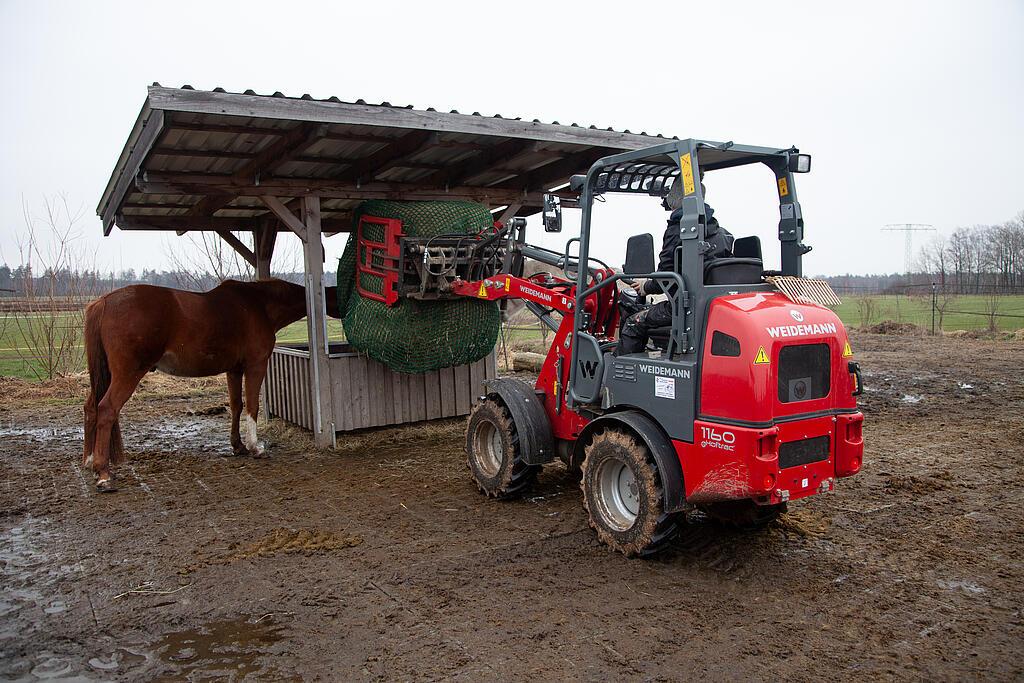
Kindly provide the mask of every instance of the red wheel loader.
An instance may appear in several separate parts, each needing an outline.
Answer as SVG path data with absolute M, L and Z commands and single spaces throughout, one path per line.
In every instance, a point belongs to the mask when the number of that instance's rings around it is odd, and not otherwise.
M 483 494 L 506 499 L 528 491 L 541 466 L 558 458 L 580 475 L 584 506 L 600 541 L 630 557 L 654 554 L 672 538 L 686 511 L 696 507 L 725 522 L 751 528 L 771 522 L 792 501 L 833 490 L 838 479 L 856 474 L 861 469 L 863 416 L 855 403 L 862 384 L 842 322 L 828 306 L 840 303 L 826 283 L 802 277 L 804 224 L 793 175 L 810 170 L 810 157 L 793 148 L 779 149 L 689 139 L 603 158 L 570 182 L 569 195 L 582 211 L 581 236 L 569 240 L 562 254 L 524 242 L 525 219 L 514 219 L 476 237 L 403 238 L 400 224 L 390 225 L 385 243 L 371 245 L 386 276 L 383 300 L 471 297 L 490 300 L 519 299 L 555 334 L 535 387 L 513 378 L 491 379 L 467 423 L 466 450 L 470 473 Z M 762 163 L 775 173 L 780 215 L 781 271 L 764 271 L 757 237 L 737 239 L 730 257 L 711 260 L 705 234 L 707 217 L 700 177 L 715 170 Z M 631 237 L 621 273 L 589 255 L 595 199 L 610 193 L 642 194 L 661 201 L 676 183 L 683 184 L 681 238 L 671 271 L 655 271 L 652 235 Z M 672 324 L 653 331 L 647 349 L 635 354 L 616 355 L 619 320 L 619 281 L 655 280 L 671 304 Z M 544 225 L 549 232 L 562 228 L 559 197 L 545 196 Z M 526 258 L 545 263 L 557 272 L 522 277 Z

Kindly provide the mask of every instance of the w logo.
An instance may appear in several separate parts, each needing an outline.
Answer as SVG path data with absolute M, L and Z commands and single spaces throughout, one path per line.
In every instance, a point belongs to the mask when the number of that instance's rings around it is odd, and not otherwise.
M 579 362 L 580 370 L 583 377 L 590 379 L 594 379 L 599 363 L 597 360 L 586 360 L 580 359 Z

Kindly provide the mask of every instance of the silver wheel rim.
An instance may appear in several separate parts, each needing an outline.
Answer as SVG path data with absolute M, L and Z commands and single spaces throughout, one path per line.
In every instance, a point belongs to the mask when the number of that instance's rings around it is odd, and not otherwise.
M 623 461 L 616 458 L 610 458 L 601 464 L 597 477 L 597 494 L 599 510 L 608 526 L 623 532 L 632 527 L 639 513 L 640 507 L 639 485 L 631 468 Z
M 488 421 L 482 421 L 478 425 L 475 437 L 474 451 L 475 459 L 481 472 L 488 477 L 496 476 L 503 460 L 503 446 L 500 432 L 494 424 Z

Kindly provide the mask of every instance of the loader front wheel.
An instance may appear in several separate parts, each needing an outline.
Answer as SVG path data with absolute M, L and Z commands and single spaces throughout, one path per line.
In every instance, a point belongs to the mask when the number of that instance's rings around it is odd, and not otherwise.
M 645 445 L 631 433 L 614 429 L 609 429 L 595 435 L 586 449 L 581 485 L 584 499 L 584 507 L 588 513 L 591 527 L 595 529 L 599 540 L 614 550 L 629 556 L 645 556 L 657 552 L 674 537 L 678 530 L 678 515 L 665 513 L 662 480 L 654 460 Z
M 530 488 L 536 479 L 540 466 L 526 464 L 523 458 L 517 427 L 507 407 L 499 399 L 489 398 L 475 406 L 468 421 L 466 439 L 467 464 L 474 480 L 481 491 L 490 497 L 501 498 L 511 498 L 522 494 Z

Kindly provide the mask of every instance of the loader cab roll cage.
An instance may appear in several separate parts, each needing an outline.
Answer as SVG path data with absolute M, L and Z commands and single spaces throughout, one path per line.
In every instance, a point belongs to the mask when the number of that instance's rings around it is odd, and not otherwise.
M 803 244 L 804 225 L 793 174 L 810 171 L 810 157 L 793 147 L 781 149 L 690 139 L 605 157 L 595 162 L 585 176 L 574 176 L 569 187 L 580 192 L 579 203 L 582 213 L 577 263 L 588 263 L 594 199 L 606 193 L 644 194 L 663 199 L 675 183 L 682 183 L 683 193 L 680 226 L 681 245 L 676 251 L 673 272 L 618 273 L 590 286 L 585 268 L 576 274 L 576 309 L 582 312 L 585 298 L 618 280 L 640 277 L 656 281 L 671 303 L 673 318 L 662 360 L 675 361 L 696 367 L 704 330 L 704 320 L 711 300 L 724 294 L 753 291 L 770 291 L 774 288 L 760 279 L 759 244 L 745 243 L 743 256 L 722 260 L 711 267 L 715 275 L 706 275 L 705 255 L 710 248 L 706 240 L 706 216 L 701 176 L 705 172 L 759 163 L 766 165 L 775 175 L 780 215 L 778 234 L 781 250 L 781 276 L 803 277 L 802 258 L 811 248 Z M 588 322 L 583 314 L 576 318 L 566 404 L 571 408 L 598 402 L 605 357 L 598 340 L 587 332 Z

